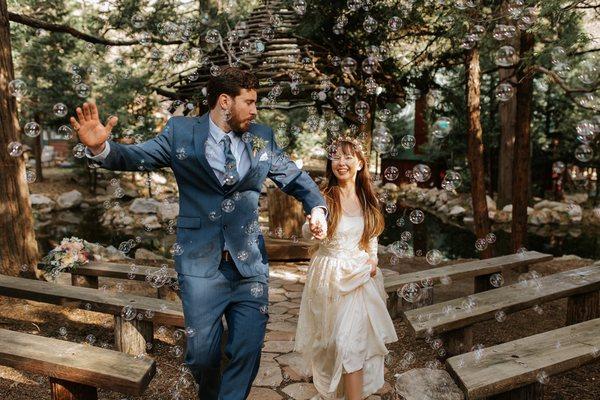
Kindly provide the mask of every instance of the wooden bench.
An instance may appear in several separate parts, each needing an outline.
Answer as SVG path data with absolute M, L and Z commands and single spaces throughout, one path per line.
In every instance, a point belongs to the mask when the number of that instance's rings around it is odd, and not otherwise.
M 388 310 L 393 319 L 399 315 L 399 308 L 408 309 L 433 303 L 433 285 L 437 285 L 446 278 L 454 279 L 475 278 L 475 293 L 494 288 L 490 285 L 489 278 L 493 274 L 527 266 L 537 263 L 552 260 L 553 256 L 533 251 L 528 251 L 523 253 L 503 256 L 480 260 L 476 260 L 458 264 L 454 264 L 400 275 L 393 275 L 386 277 L 384 283 L 385 289 L 388 294 Z M 399 297 L 397 291 L 407 284 L 414 283 L 420 285 L 423 280 L 429 280 L 432 285 L 421 289 L 423 293 L 423 300 L 417 304 L 413 305 L 402 302 L 402 307 L 398 307 Z
M 117 349 L 129 354 L 138 355 L 146 351 L 148 343 L 153 344 L 153 324 L 157 323 L 184 328 L 184 317 L 181 303 L 123 293 L 112 293 L 90 288 L 69 286 L 29 279 L 0 275 L 0 295 L 59 305 L 74 308 L 114 315 L 115 327 L 115 344 Z M 121 315 L 126 306 L 131 307 L 137 315 L 132 319 Z M 153 315 L 151 319 L 138 319 L 137 314 L 144 314 L 149 313 Z
M 567 316 L 567 325 L 600 317 L 600 264 L 562 272 L 537 279 L 535 285 L 524 286 L 519 283 L 480 293 L 404 312 L 406 320 L 418 339 L 433 334 L 441 334 L 449 355 L 459 354 L 470 350 L 472 345 L 472 325 L 478 322 L 494 319 L 497 311 L 512 313 L 546 302 L 568 297 Z
M 473 352 L 450 358 L 446 361 L 449 372 L 455 377 L 468 400 L 480 399 L 501 400 L 542 400 L 543 385 L 538 381 L 547 377 L 567 371 L 589 363 L 600 361 L 600 318 L 588 321 L 487 348 L 483 350 L 483 355 Z M 560 347 L 555 346 L 560 341 Z
M 139 358 L 116 351 L 24 333 L 0 329 L 0 364 L 20 370 L 48 376 L 50 380 L 52 400 L 97 400 L 97 388 L 105 389 L 130 395 L 141 395 L 148 386 L 156 371 L 156 363 L 153 359 L 146 357 Z

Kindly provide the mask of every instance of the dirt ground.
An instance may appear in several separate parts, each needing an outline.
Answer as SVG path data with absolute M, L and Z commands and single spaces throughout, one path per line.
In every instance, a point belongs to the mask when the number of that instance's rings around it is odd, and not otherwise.
M 66 340 L 83 343 L 87 335 L 92 334 L 96 339 L 95 345 L 113 349 L 112 316 L 81 310 L 74 310 L 58 306 L 0 297 L 0 328 L 57 338 L 61 338 L 59 332 L 60 327 L 68 328 Z M 564 323 L 567 301 L 561 300 L 542 305 L 542 315 L 530 310 L 508 315 L 506 322 L 500 323 L 495 321 L 477 324 L 474 330 L 474 342 L 489 346 L 561 327 Z M 175 345 L 183 346 L 182 340 L 175 340 L 172 328 L 162 332 L 154 333 L 157 340 L 152 356 L 157 360 L 158 371 L 149 388 L 140 399 L 174 399 L 172 390 L 186 384 L 186 380 L 181 378 L 182 357 L 174 357 L 171 348 Z M 599 398 L 600 378 L 600 362 L 557 376 L 551 377 L 545 391 L 544 400 L 595 400 Z M 395 324 L 399 338 L 398 342 L 389 346 L 392 356 L 387 367 L 386 381 L 393 385 L 395 375 L 411 368 L 424 367 L 427 362 L 435 359 L 433 350 L 422 340 L 415 340 L 404 322 L 396 319 Z M 22 400 L 50 398 L 48 378 L 0 366 L 0 399 Z M 154 290 L 142 283 L 110 279 L 100 279 L 100 285 L 107 285 L 108 290 L 155 296 Z M 449 285 L 436 288 L 436 302 L 469 294 L 472 290 L 472 282 L 458 280 Z M 569 260 L 560 259 L 536 265 L 534 269 L 544 275 L 590 264 L 590 260 Z M 424 260 L 414 259 L 402 263 L 398 269 L 404 272 L 428 268 Z M 416 360 L 413 365 L 403 369 L 400 364 L 401 356 L 408 351 L 415 352 Z M 100 390 L 99 399 L 121 400 L 131 398 L 116 393 Z M 181 399 L 194 399 L 192 385 L 181 391 Z M 69 284 L 68 274 L 61 278 L 60 284 Z M 271 388 L 285 399 L 289 398 L 278 388 Z M 515 275 L 506 278 L 506 284 L 516 280 Z M 386 394 L 382 398 L 392 399 L 391 394 Z

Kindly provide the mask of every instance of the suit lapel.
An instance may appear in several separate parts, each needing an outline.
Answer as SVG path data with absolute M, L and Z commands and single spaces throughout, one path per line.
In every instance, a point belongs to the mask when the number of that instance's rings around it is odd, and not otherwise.
M 194 145 L 197 158 L 206 171 L 217 188 L 222 192 L 224 191 L 221 183 L 208 162 L 205 152 L 205 145 L 209 132 L 209 115 L 207 113 L 200 117 L 194 125 L 193 131 Z

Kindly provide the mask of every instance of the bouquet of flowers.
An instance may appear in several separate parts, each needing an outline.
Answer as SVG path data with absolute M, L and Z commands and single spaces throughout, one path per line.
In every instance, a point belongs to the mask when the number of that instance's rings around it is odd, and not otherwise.
M 43 259 L 45 270 L 55 276 L 60 272 L 66 269 L 73 269 L 79 266 L 86 264 L 93 258 L 91 249 L 85 242 L 85 241 L 76 237 L 72 237 L 70 238 L 63 238 L 60 244 L 49 252 Z

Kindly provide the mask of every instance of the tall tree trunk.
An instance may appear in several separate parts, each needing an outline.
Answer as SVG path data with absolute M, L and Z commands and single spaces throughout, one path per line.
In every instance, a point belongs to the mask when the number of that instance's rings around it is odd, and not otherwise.
M 514 153 L 515 129 L 517 106 L 517 100 L 515 94 L 507 102 L 500 102 L 498 107 L 500 122 L 500 141 L 498 171 L 498 188 L 497 205 L 499 209 L 512 202 L 512 188 Z M 515 68 L 499 68 L 499 83 L 510 83 L 515 89 L 517 85 L 516 72 Z M 515 38 L 509 43 L 518 51 L 519 49 L 519 32 Z M 501 9 L 505 15 L 509 2 L 504 0 Z
M 466 84 L 466 93 L 468 116 L 468 144 L 467 153 L 471 177 L 471 191 L 473 207 L 474 223 L 475 233 L 478 238 L 485 238 L 490 231 L 490 227 L 486 197 L 484 163 L 483 131 L 480 118 L 481 116 L 480 93 L 481 88 L 479 52 L 477 48 L 467 51 L 465 66 L 467 83 Z M 492 256 L 492 251 L 491 247 L 487 247 L 482 253 L 482 258 L 488 258 Z
M 498 191 L 497 204 L 499 208 L 511 203 L 512 199 L 512 188 L 514 153 L 515 129 L 517 106 L 517 100 L 515 95 L 511 99 L 505 102 L 500 102 L 499 106 L 500 128 L 501 135 L 500 139 L 498 181 Z M 516 87 L 515 70 L 513 69 L 500 68 L 499 73 L 500 83 L 504 82 L 512 84 Z
M 421 145 L 427 143 L 427 135 L 428 131 L 426 119 L 427 105 L 427 97 L 429 92 L 426 86 L 425 88 L 420 88 L 420 94 L 415 103 L 414 126 L 414 133 L 415 141 L 414 154 L 420 154 L 421 152 L 419 149 Z
M 512 228 L 513 250 L 516 251 L 525 245 L 527 230 L 527 209 L 529 198 L 529 193 L 531 154 L 531 141 L 530 136 L 531 130 L 533 84 L 533 77 L 531 72 L 522 64 L 518 71 L 517 78 L 519 83 L 517 87 L 517 106 L 518 112 L 516 120 L 513 173 L 512 220 Z M 522 32 L 521 37 L 520 55 L 523 60 L 534 47 L 534 39 L 532 33 Z
M 42 157 L 43 148 L 42 133 L 34 138 L 34 147 L 36 166 L 36 181 L 41 182 L 43 181 Z M 41 119 L 40 115 L 36 113 L 34 118 L 35 122 L 41 126 Z
M 9 82 L 14 79 L 14 75 L 10 37 L 10 30 L 6 0 L 0 0 L 0 239 L 0 272 L 9 275 L 34 277 L 38 258 L 38 250 L 34 230 L 32 213 L 29 200 L 29 192 L 25 176 L 26 169 L 23 157 L 11 157 L 7 150 L 9 142 L 19 142 L 19 127 L 16 112 L 16 104 L 14 98 L 9 96 L 8 87 Z M 26 270 L 21 269 L 23 265 L 29 266 Z

